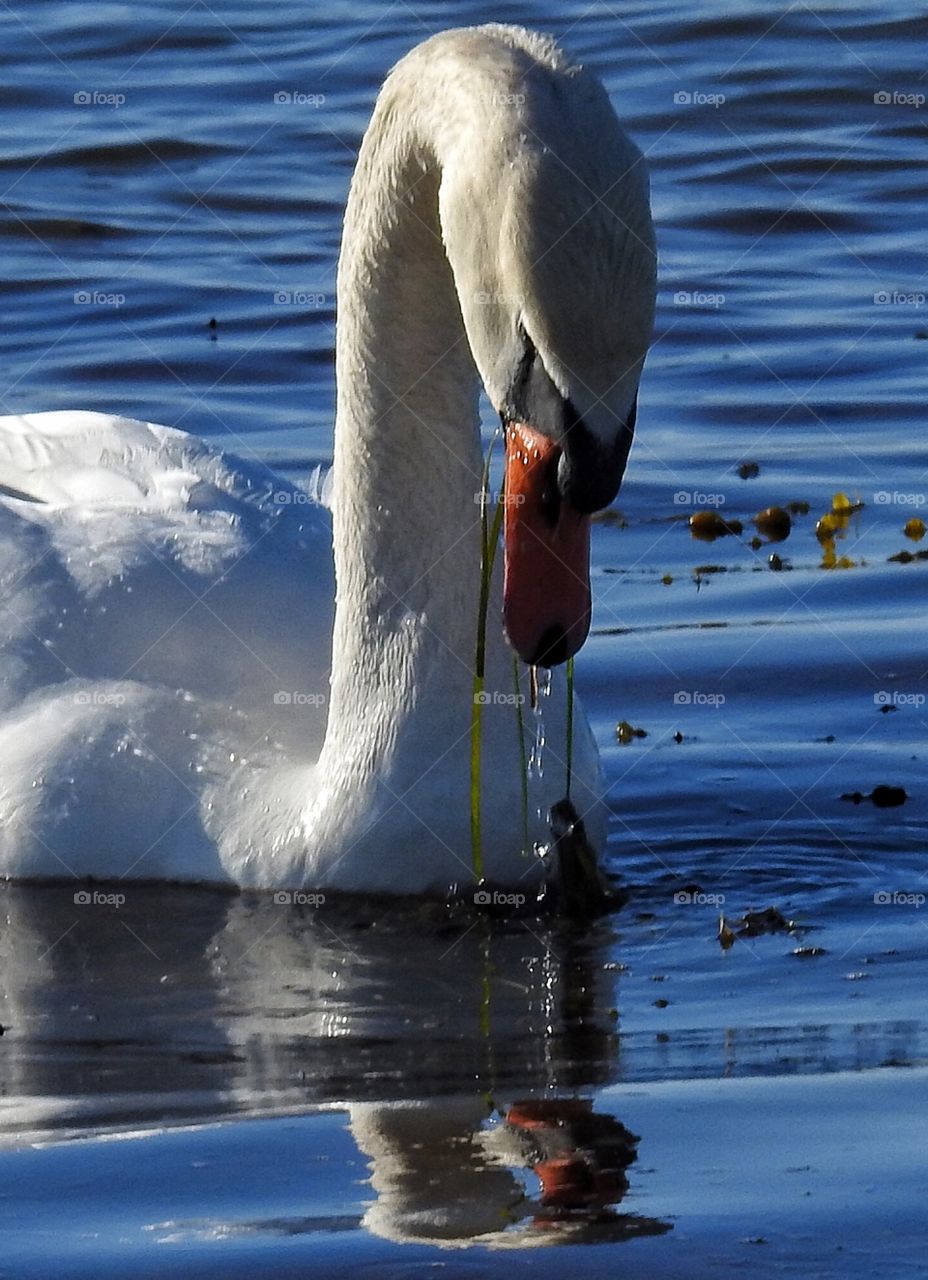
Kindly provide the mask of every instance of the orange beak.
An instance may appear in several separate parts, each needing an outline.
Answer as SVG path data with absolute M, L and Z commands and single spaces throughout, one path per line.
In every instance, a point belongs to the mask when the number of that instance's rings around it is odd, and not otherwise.
M 511 423 L 506 426 L 506 455 L 504 493 L 504 628 L 511 644 L 524 662 L 549 668 L 564 662 L 581 648 L 589 632 L 591 614 L 590 569 L 590 519 L 573 508 L 558 492 L 557 471 L 562 449 L 547 437 L 527 424 Z

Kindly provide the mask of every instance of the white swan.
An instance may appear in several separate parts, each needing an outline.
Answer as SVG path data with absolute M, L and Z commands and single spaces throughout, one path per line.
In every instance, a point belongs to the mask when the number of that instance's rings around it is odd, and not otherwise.
M 384 892 L 441 891 L 472 879 L 468 774 L 479 563 L 478 377 L 505 421 L 528 424 L 510 433 L 506 540 L 507 629 L 524 658 L 557 662 L 581 643 L 588 625 L 585 512 L 612 500 L 625 467 L 637 389 L 651 327 L 655 272 L 646 176 L 640 153 L 625 136 L 597 79 L 572 63 L 548 39 L 501 25 L 436 35 L 406 56 L 386 80 L 361 150 L 351 187 L 338 277 L 338 407 L 330 514 L 264 468 L 224 454 L 179 431 L 93 413 L 43 413 L 0 421 L 0 875 L 134 877 Z M 501 594 L 497 573 L 490 606 L 483 724 L 482 846 L 487 877 L 529 884 L 538 860 L 525 850 L 512 656 L 498 621 Z M 549 805 L 564 793 L 565 688 L 558 678 L 543 710 L 548 745 L 543 775 L 529 784 L 529 848 L 545 837 Z M 578 710 L 573 798 L 597 844 L 603 837 L 597 750 Z

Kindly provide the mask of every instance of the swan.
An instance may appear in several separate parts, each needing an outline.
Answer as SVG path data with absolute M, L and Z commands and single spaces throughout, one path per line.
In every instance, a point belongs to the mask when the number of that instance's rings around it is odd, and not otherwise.
M 337 285 L 337 405 L 333 467 L 323 503 L 298 486 L 176 429 L 94 412 L 43 412 L 0 419 L 0 876 L 194 881 L 242 886 L 420 894 L 473 883 L 470 782 L 476 622 L 481 576 L 479 386 L 506 427 L 505 547 L 490 581 L 481 705 L 481 866 L 488 880 L 524 889 L 540 877 L 534 846 L 547 838 L 549 807 L 565 793 L 566 692 L 560 663 L 581 646 L 589 625 L 588 515 L 615 498 L 632 441 L 637 391 L 653 319 L 655 258 L 645 166 L 596 79 L 542 35 L 496 24 L 440 33 L 410 51 L 387 76 L 363 140 L 347 203 Z M 573 715 L 572 794 L 594 848 L 604 841 L 603 790 L 595 744 L 579 705 Z M 527 662 L 555 668 L 540 730 L 527 703 Z M 525 746 L 538 732 L 547 743 L 520 802 Z

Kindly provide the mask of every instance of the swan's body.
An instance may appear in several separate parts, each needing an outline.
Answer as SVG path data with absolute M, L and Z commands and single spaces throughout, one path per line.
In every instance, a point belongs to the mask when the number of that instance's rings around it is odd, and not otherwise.
M 607 466 L 622 472 L 653 302 L 653 263 L 645 177 L 598 84 L 538 36 L 497 27 L 445 33 L 413 51 L 387 80 L 363 146 L 349 201 L 339 273 L 338 396 L 332 515 L 290 485 L 179 432 L 97 414 L 44 414 L 0 420 L 0 567 L 4 626 L 0 659 L 0 875 L 159 878 L 394 892 L 439 891 L 470 880 L 469 760 L 479 556 L 480 451 L 475 407 L 480 378 L 493 400 L 555 437 L 564 403 L 583 420 L 564 444 L 559 477 L 568 500 Z M 486 874 L 497 881 L 531 883 L 539 868 L 523 837 L 513 657 L 500 629 L 498 580 L 490 607 L 483 737 L 482 843 Z M 548 748 L 543 776 L 531 780 L 529 847 L 546 836 L 548 808 L 564 793 L 565 695 L 558 675 L 543 711 Z M 573 794 L 595 845 L 604 829 L 597 754 L 581 714 L 577 716 Z M 575 182 L 560 175 L 558 152 L 569 151 Z M 338 593 L 333 622 L 332 523 Z M 610 261 L 580 262 L 603 249 Z

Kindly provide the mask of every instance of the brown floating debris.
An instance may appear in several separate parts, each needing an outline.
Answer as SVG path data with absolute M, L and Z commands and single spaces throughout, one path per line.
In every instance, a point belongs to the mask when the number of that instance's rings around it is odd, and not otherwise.
M 745 480 L 754 478 L 760 473 L 760 467 L 758 463 L 754 461 L 744 461 L 737 467 L 738 475 Z
M 632 742 L 635 738 L 643 738 L 647 737 L 647 731 L 641 728 L 633 726 L 627 720 L 621 720 L 616 727 L 616 735 L 619 742 L 623 745 L 627 745 Z
M 762 510 L 753 518 L 753 522 L 757 528 L 759 533 L 771 541 L 778 542 L 784 541 L 789 535 L 792 525 L 791 517 L 783 507 L 773 506 Z
M 723 950 L 728 950 L 740 936 L 745 938 L 771 934 L 782 933 L 797 934 L 808 928 L 791 919 L 787 919 L 775 905 L 759 910 L 749 910 L 737 921 L 733 922 L 735 927 L 722 915 L 719 920 L 718 942 Z
M 907 521 L 904 527 L 904 533 L 906 537 L 914 541 L 919 541 L 924 537 L 926 530 L 926 526 L 924 521 L 917 517 L 913 517 Z
M 756 936 L 778 932 L 789 932 L 795 927 L 793 922 L 785 918 L 778 908 L 771 906 L 758 911 L 747 911 L 741 919 L 742 928 L 739 932 L 745 936 Z
M 869 794 L 864 794 L 860 792 L 844 793 L 840 798 L 858 805 L 864 801 L 869 800 L 878 808 L 898 807 L 904 804 L 908 798 L 906 791 L 902 787 L 880 784 Z
M 729 535 L 740 535 L 744 528 L 739 520 L 726 521 L 715 511 L 701 511 L 689 516 L 689 526 L 692 536 L 697 539 L 705 541 L 713 541 L 717 538 Z
M 914 552 L 904 550 L 896 554 L 888 557 L 888 562 L 896 562 L 905 564 L 920 561 L 928 560 L 928 550 L 922 550 Z
M 737 936 L 727 923 L 724 916 L 720 916 L 719 921 L 718 941 L 723 950 L 728 950 L 734 944 Z

